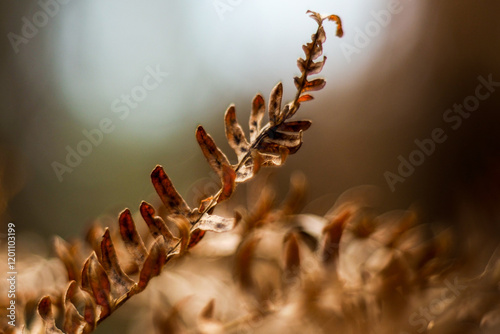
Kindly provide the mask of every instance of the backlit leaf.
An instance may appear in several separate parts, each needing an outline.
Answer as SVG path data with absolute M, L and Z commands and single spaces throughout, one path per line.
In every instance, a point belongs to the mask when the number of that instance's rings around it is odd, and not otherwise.
M 289 134 L 278 132 L 272 133 L 272 137 L 268 137 L 261 141 L 258 147 L 259 151 L 264 153 L 268 153 L 281 154 L 282 150 L 279 148 L 285 147 L 289 150 L 288 154 L 292 154 L 296 153 L 302 144 L 302 131 L 297 134 Z
M 96 323 L 97 318 L 96 305 L 94 300 L 88 292 L 84 291 L 82 291 L 82 292 L 84 296 L 85 305 L 84 307 L 83 318 L 85 322 L 85 326 L 83 332 L 84 333 L 89 333 L 93 331 L 95 329 Z
M 283 92 L 283 87 L 281 82 L 280 81 L 272 90 L 270 96 L 269 104 L 268 109 L 269 115 L 269 119 L 272 126 L 280 122 L 281 118 L 280 112 Z
M 178 242 L 178 238 L 175 237 L 169 229 L 161 217 L 155 215 L 155 211 L 153 207 L 149 204 L 143 200 L 140 207 L 140 212 L 148 227 L 152 235 L 155 239 L 161 236 L 164 238 L 166 245 L 167 249 L 171 249 Z
M 311 100 L 315 98 L 311 95 L 307 94 L 302 94 L 304 95 L 301 95 L 297 101 L 299 103 L 306 102 Z
M 300 58 L 298 58 L 297 61 L 297 66 L 302 74 L 304 72 L 306 71 L 306 61 L 304 59 Z
M 118 259 L 110 234 L 109 229 L 106 228 L 101 244 L 101 263 L 107 275 L 113 284 L 112 287 L 116 294 L 116 298 L 125 294 L 126 294 L 135 283 L 133 280 L 128 277 L 122 269 L 119 263 Z
M 334 263 L 338 260 L 339 252 L 339 247 L 341 238 L 344 230 L 351 215 L 351 211 L 347 209 L 342 211 L 337 215 L 330 218 L 330 222 L 323 229 L 323 238 L 320 253 L 321 258 L 324 263 Z
M 290 189 L 288 194 L 281 206 L 281 211 L 284 216 L 298 213 L 301 210 L 304 203 L 306 190 L 306 178 L 304 174 L 297 172 L 292 175 L 290 182 Z
M 85 325 L 83 317 L 79 314 L 76 308 L 72 303 L 68 303 L 65 307 L 65 312 L 63 328 L 66 334 L 75 334 L 80 333 L 80 331 Z
M 105 271 L 99 262 L 94 251 L 89 257 L 85 263 L 82 272 L 82 280 L 81 284 L 83 290 L 87 291 L 90 295 L 94 297 L 96 304 L 101 305 L 101 311 L 98 318 L 106 318 L 112 311 L 111 288 L 108 276 L 107 276 Z
M 341 19 L 339 16 L 335 15 L 330 15 L 325 18 L 336 23 L 337 25 L 336 36 L 339 37 L 343 37 L 343 33 L 344 35 Z
M 59 259 L 61 260 L 65 267 L 67 272 L 69 281 L 76 280 L 74 281 L 79 281 L 80 279 L 79 265 L 76 263 L 75 259 L 72 255 L 72 253 L 70 249 L 70 245 L 64 240 L 60 237 L 56 236 L 53 243 L 55 252 Z
M 322 61 L 312 62 L 309 64 L 308 71 L 308 75 L 312 75 L 320 73 L 323 68 L 323 67 L 326 62 L 327 57 L 325 56 L 324 56 Z
M 281 156 L 280 154 L 272 154 L 260 153 L 260 157 L 261 156 L 263 161 L 262 164 L 262 165 L 267 167 L 280 166 L 284 163 L 284 161 Z
M 191 210 L 187 204 L 177 191 L 169 178 L 162 167 L 163 166 L 157 165 L 151 174 L 152 183 L 154 187 L 166 209 L 168 214 L 172 213 L 185 215 L 189 214 Z
M 137 231 L 134 223 L 129 209 L 126 209 L 120 213 L 119 218 L 119 226 L 120 234 L 128 251 L 131 255 L 138 266 L 141 266 L 148 254 L 142 239 Z
M 236 255 L 235 264 L 235 274 L 238 282 L 242 289 L 248 292 L 252 291 L 254 288 L 254 280 L 252 270 L 252 264 L 254 256 L 255 250 L 260 240 L 260 238 L 253 234 L 251 234 L 241 243 Z
M 285 277 L 288 279 L 298 276 L 300 269 L 300 252 L 298 239 L 297 234 L 294 232 L 290 233 L 285 241 L 285 267 L 284 269 L 285 273 Z
M 223 174 L 221 178 L 222 182 L 222 186 L 220 195 L 217 200 L 217 204 L 218 203 L 230 197 L 234 190 L 235 186 L 236 174 L 232 167 L 226 165 L 222 165 Z
M 303 87 L 303 91 L 314 91 L 321 90 L 326 85 L 326 81 L 324 79 L 320 78 L 310 81 L 306 81 L 305 85 Z
M 205 157 L 212 168 L 222 180 L 224 173 L 222 166 L 231 166 L 227 158 L 224 154 L 216 145 L 214 141 L 210 135 L 208 135 L 202 126 L 198 126 L 196 133 L 196 138 Z
M 282 123 L 278 128 L 278 130 L 285 132 L 293 132 L 306 131 L 311 126 L 312 122 L 308 120 L 300 120 L 298 121 L 291 121 Z M 311 96 L 309 95 L 302 95 L 305 96 Z
M 195 246 L 202 240 L 206 233 L 206 231 L 200 229 L 196 229 L 191 233 L 190 240 L 190 241 L 187 248 L 190 249 Z
M 254 142 L 261 129 L 261 121 L 264 115 L 265 110 L 264 99 L 261 94 L 257 94 L 254 98 L 252 102 L 252 106 L 251 113 L 249 121 L 250 141 Z
M 37 309 L 39 314 L 42 318 L 44 322 L 45 326 L 45 333 L 49 334 L 62 333 L 56 326 L 54 316 L 52 309 L 52 304 L 50 296 L 45 296 L 39 301 Z
M 239 162 L 249 152 L 250 146 L 244 134 L 243 130 L 237 120 L 234 105 L 231 105 L 227 110 L 225 114 L 225 130 L 226 136 L 231 147 L 236 153 Z
M 165 251 L 161 246 L 163 242 L 162 237 L 158 237 L 154 242 L 140 272 L 139 279 L 137 286 L 138 290 L 141 291 L 145 289 L 151 279 L 159 275 L 163 267 L 167 261 L 167 255 Z

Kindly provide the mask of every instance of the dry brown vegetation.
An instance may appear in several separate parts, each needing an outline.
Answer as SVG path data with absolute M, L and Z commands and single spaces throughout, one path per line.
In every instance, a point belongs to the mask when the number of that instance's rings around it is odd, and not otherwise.
M 248 209 L 235 211 L 230 218 L 214 213 L 218 204 L 231 198 L 237 185 L 253 179 L 261 167 L 281 165 L 301 147 L 303 134 L 312 124 L 307 120 L 291 120 L 302 103 L 312 99 L 310 92 L 322 89 L 326 82 L 321 78 L 309 79 L 323 69 L 326 57 L 320 60 L 326 36 L 323 25 L 326 20 L 337 23 L 336 35 L 342 37 L 341 19 L 334 15 L 324 16 L 309 12 L 319 26 L 310 43 L 303 46 L 305 57 L 296 61 L 302 76 L 293 78 L 297 91 L 293 100 L 282 107 L 283 88 L 280 82 L 271 92 L 267 108 L 269 121 L 261 125 L 266 110 L 263 96 L 257 94 L 251 104 L 248 138 L 237 120 L 234 105 L 228 107 L 224 119 L 226 137 L 238 160 L 233 165 L 202 126 L 197 127 L 196 139 L 209 164 L 220 179 L 221 186 L 219 192 L 201 200 L 198 207 L 190 208 L 160 165 L 151 172 L 152 183 L 161 201 L 156 209 L 150 203 L 142 202 L 138 214 L 126 209 L 120 213 L 117 226 L 96 224 L 89 230 L 84 241 L 69 242 L 57 237 L 54 243 L 58 259 L 45 260 L 37 268 L 29 261 L 31 286 L 19 290 L 18 327 L 10 328 L 2 314 L 3 332 L 60 333 L 90 333 L 128 301 L 142 310 L 134 325 L 135 331 L 166 333 L 305 333 L 497 333 L 500 329 L 500 296 L 499 292 L 500 264 L 495 254 L 481 273 L 467 276 L 461 265 L 464 249 L 456 244 L 452 231 L 423 224 L 413 210 L 378 214 L 369 202 L 370 189 L 357 190 L 341 198 L 324 217 L 299 214 L 304 198 L 306 178 L 298 174 L 292 178 L 288 196 L 279 204 L 267 180 L 256 180 L 255 202 Z M 146 224 L 138 226 L 135 221 L 142 218 Z

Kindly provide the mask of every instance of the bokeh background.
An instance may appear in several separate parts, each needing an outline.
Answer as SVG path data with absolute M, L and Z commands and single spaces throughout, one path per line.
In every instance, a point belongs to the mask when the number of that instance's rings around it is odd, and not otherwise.
M 233 160 L 224 138 L 223 114 L 228 105 L 235 102 L 239 119 L 245 128 L 252 96 L 261 91 L 266 98 L 278 80 L 284 83 L 285 101 L 294 97 L 293 76 L 299 74 L 295 62 L 302 54 L 301 45 L 308 42 L 317 25 L 305 15 L 307 9 L 341 15 L 346 33 L 343 39 L 334 38 L 335 24 L 326 24 L 328 38 L 324 52 L 328 60 L 322 75 L 329 82 L 313 101 L 303 104 L 297 116 L 313 120 L 314 126 L 305 134 L 303 147 L 277 174 L 274 181 L 284 194 L 292 171 L 301 169 L 309 182 L 309 203 L 304 210 L 322 215 L 344 191 L 365 184 L 379 186 L 384 209 L 419 207 L 423 220 L 449 223 L 468 221 L 470 227 L 490 236 L 498 235 L 500 175 L 499 134 L 500 86 L 454 131 L 442 118 L 446 110 L 474 95 L 480 76 L 500 81 L 500 27 L 497 16 L 500 11 L 500 2 L 492 0 L 402 1 L 368 0 L 307 1 L 158 1 L 27 1 L 5 0 L 1 5 L 0 82 L 1 117 L 0 126 L 0 210 L 2 225 L 13 220 L 19 233 L 36 235 L 47 241 L 54 234 L 69 238 L 82 235 L 90 222 L 104 214 L 115 215 L 126 206 L 134 210 L 154 193 L 148 175 L 157 163 L 163 165 L 178 189 L 192 203 L 193 188 L 211 179 L 210 169 L 197 146 L 193 130 L 201 123 Z M 407 158 L 416 147 L 414 140 L 428 138 L 436 127 L 444 129 L 447 139 L 402 183 L 397 183 L 392 192 L 383 173 L 397 173 L 400 155 Z M 113 128 L 72 171 L 57 177 L 52 163 L 66 164 L 67 146 L 73 149 L 85 138 L 83 131 L 97 129 L 102 119 L 109 119 Z M 150 69 L 168 73 L 129 113 L 115 112 L 118 100 L 142 84 Z M 390 8 L 397 10 L 388 16 L 380 14 Z M 40 13 L 45 6 L 52 16 Z M 35 31 L 28 26 L 36 22 Z

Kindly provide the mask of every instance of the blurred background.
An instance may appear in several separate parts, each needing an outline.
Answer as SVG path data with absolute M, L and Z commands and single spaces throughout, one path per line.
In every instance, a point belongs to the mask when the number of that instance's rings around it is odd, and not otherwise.
M 305 212 L 324 214 L 339 195 L 351 188 L 367 184 L 379 186 L 384 209 L 418 207 L 425 221 L 450 223 L 468 220 L 473 228 L 492 236 L 498 231 L 500 182 L 499 128 L 500 82 L 500 27 L 496 16 L 500 10 L 498 1 L 415 1 L 353 0 L 321 1 L 212 1 L 80 1 L 24 1 L 4 0 L 0 5 L 2 40 L 0 44 L 1 71 L 0 172 L 0 210 L 2 223 L 15 222 L 19 233 L 31 233 L 48 240 L 54 234 L 69 238 L 82 235 L 90 222 L 104 214 L 115 215 L 125 207 L 136 210 L 141 202 L 154 196 L 149 175 L 156 164 L 162 164 L 178 189 L 192 203 L 196 188 L 212 177 L 194 137 L 195 127 L 201 123 L 234 162 L 224 136 L 223 114 L 229 103 L 236 103 L 237 113 L 246 130 L 251 98 L 260 91 L 267 99 L 272 86 L 282 80 L 286 102 L 294 97 L 293 76 L 299 74 L 295 60 L 302 55 L 301 45 L 308 42 L 317 24 L 305 15 L 306 9 L 341 15 L 346 36 L 336 39 L 334 23 L 325 24 L 328 39 L 323 48 L 328 60 L 321 75 L 329 82 L 312 102 L 304 103 L 296 117 L 313 120 L 313 127 L 305 133 L 303 148 L 276 173 L 275 182 L 285 194 L 291 172 L 302 170 L 309 181 L 309 200 Z M 436 128 L 441 128 L 446 138 L 429 156 L 412 152 L 419 149 L 414 140 L 429 139 Z M 412 156 L 420 165 L 397 179 L 400 157 L 407 160 Z M 460 114 L 446 111 L 466 102 L 473 111 Z M 482 101 L 476 97 L 478 85 L 481 93 L 490 95 Z

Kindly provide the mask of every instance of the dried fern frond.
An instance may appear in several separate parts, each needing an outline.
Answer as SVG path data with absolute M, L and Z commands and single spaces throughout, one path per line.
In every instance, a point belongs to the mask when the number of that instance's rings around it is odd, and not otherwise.
M 253 99 L 249 121 L 250 134 L 248 140 L 236 118 L 235 106 L 231 105 L 224 115 L 225 133 L 230 146 L 236 152 L 237 164 L 231 164 L 226 156 L 218 147 L 211 136 L 200 125 L 196 130 L 196 139 L 207 161 L 221 181 L 221 189 L 211 196 L 202 200 L 197 208 L 191 208 L 177 191 L 162 166 L 156 166 L 151 174 L 152 183 L 164 206 L 165 217 L 160 217 L 149 203 L 141 202 L 140 213 L 147 225 L 152 242 L 143 239 L 137 230 L 129 208 L 119 214 L 119 233 L 114 233 L 106 227 L 103 231 L 98 227 L 87 236 L 94 252 L 83 262 L 83 270 L 79 271 L 81 265 L 77 255 L 69 251 L 71 246 L 61 239 L 56 240 L 56 252 L 67 269 L 70 283 L 64 295 L 83 295 L 86 302 L 83 315 L 68 297 L 65 302 L 61 313 L 67 316 L 63 322 L 66 333 L 90 333 L 102 321 L 108 317 L 131 297 L 146 289 L 151 279 L 159 275 L 166 263 L 176 256 L 180 256 L 193 247 L 202 239 L 206 231 L 225 232 L 233 229 L 241 217 L 228 218 L 212 215 L 213 210 L 217 204 L 231 197 L 237 184 L 251 180 L 261 167 L 282 165 L 290 154 L 296 153 L 302 145 L 303 134 L 312 124 L 307 120 L 290 120 L 302 103 L 312 99 L 310 92 L 322 89 L 326 82 L 321 78 L 309 80 L 310 75 L 318 74 L 323 68 L 326 57 L 319 61 L 314 61 L 321 55 L 326 36 L 323 26 L 325 19 L 337 23 L 337 36 L 342 36 L 341 20 L 335 15 L 324 16 L 308 11 L 318 25 L 316 33 L 312 35 L 312 41 L 303 46 L 305 59 L 299 58 L 297 64 L 302 76 L 294 78 L 297 90 L 294 100 L 282 106 L 283 86 L 279 82 L 271 91 L 268 104 L 269 122 L 261 125 L 265 111 L 264 98 L 259 94 Z M 53 302 L 49 296 L 45 296 L 38 305 L 38 312 L 43 318 L 47 332 L 58 332 L 52 312 Z M 298 249 L 296 238 L 292 236 L 289 247 L 291 252 Z M 289 259 L 290 272 L 296 265 L 296 259 L 292 255 Z M 177 235 L 171 232 L 168 225 L 177 227 Z M 123 263 L 133 263 L 132 268 L 127 268 Z

